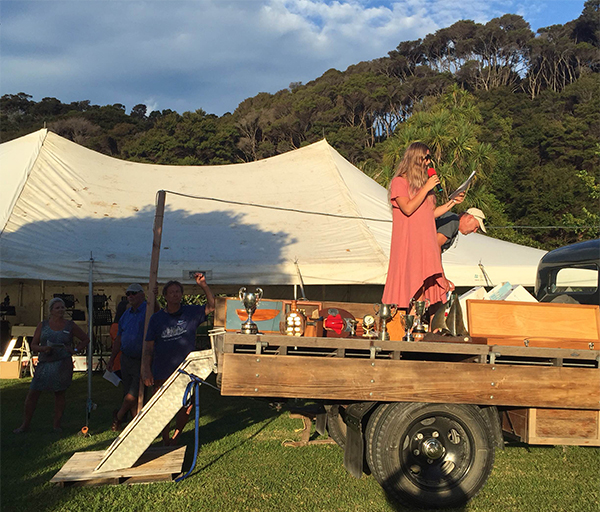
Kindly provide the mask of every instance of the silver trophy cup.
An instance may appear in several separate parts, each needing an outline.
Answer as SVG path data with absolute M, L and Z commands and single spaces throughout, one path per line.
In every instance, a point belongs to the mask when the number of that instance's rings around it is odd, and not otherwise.
M 395 317 L 396 312 L 397 314 L 397 309 L 396 305 L 390 304 L 379 304 L 377 312 L 379 316 L 381 321 L 379 334 L 378 339 L 385 341 L 390 340 L 389 334 L 387 331 L 387 322 Z
M 412 332 L 419 333 L 426 333 L 427 331 L 423 323 L 423 317 L 425 313 L 430 305 L 430 301 L 427 299 L 420 301 L 412 299 L 411 301 L 411 305 L 414 305 L 416 324 Z
M 263 295 L 263 290 L 260 288 L 256 288 L 255 292 L 247 292 L 246 288 L 242 287 L 239 291 L 239 298 L 242 302 L 248 315 L 247 320 L 241 324 L 241 334 L 258 334 L 258 326 L 253 322 L 252 317 L 258 306 Z
M 411 342 L 415 341 L 413 336 L 412 335 L 412 330 L 415 318 L 413 315 L 405 315 L 404 317 L 405 335 L 402 339 L 402 341 L 407 341 Z

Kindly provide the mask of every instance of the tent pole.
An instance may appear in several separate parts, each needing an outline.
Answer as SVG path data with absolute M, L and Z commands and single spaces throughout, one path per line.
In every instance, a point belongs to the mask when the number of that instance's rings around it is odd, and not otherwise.
M 40 298 L 41 296 L 40 305 L 40 322 L 44 321 L 45 317 L 45 281 L 41 279 L 40 284 Z
M 142 365 L 147 356 L 147 349 L 146 336 L 149 322 L 154 310 L 154 305 L 157 298 L 154 291 L 157 286 L 157 279 L 163 224 L 166 196 L 166 193 L 163 189 L 157 192 L 157 198 L 153 231 L 153 240 L 150 269 L 146 314 L 144 328 L 144 338 L 142 354 Z M 138 414 L 142 410 L 144 403 L 144 382 L 140 378 L 140 386 L 138 396 Z
M 89 427 L 89 421 L 92 408 L 93 410 L 92 395 L 93 346 L 93 261 L 92 253 L 90 253 L 88 287 L 88 327 L 89 343 L 87 351 L 87 362 L 88 384 L 88 394 L 86 412 L 86 427 Z
M 307 300 L 307 298 L 305 294 L 303 278 L 299 267 L 298 260 L 295 260 L 294 263 L 296 267 L 298 279 L 299 280 L 298 285 L 299 285 L 303 300 Z

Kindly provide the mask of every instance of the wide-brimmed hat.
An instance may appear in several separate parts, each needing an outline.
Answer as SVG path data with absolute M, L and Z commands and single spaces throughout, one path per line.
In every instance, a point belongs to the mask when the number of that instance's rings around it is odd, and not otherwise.
M 473 216 L 478 222 L 481 230 L 485 233 L 487 232 L 483 221 L 485 219 L 485 215 L 480 209 L 476 208 L 472 207 L 474 208 L 470 208 L 465 212 L 468 214 Z

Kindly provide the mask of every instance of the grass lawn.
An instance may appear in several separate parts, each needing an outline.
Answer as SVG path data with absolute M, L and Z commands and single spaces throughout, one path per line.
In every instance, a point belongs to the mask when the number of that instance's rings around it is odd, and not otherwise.
M 12 430 L 20 424 L 23 405 L 30 379 L 0 381 L 1 419 L 1 484 L 0 505 L 2 512 L 83 511 L 161 511 L 170 512 L 188 510 L 219 511 L 406 511 L 412 510 L 390 502 L 371 475 L 356 480 L 343 469 L 343 452 L 335 445 L 316 445 L 300 448 L 283 447 L 283 440 L 300 440 L 301 421 L 289 418 L 287 411 L 275 412 L 264 401 L 220 396 L 215 390 L 203 386 L 201 397 L 200 449 L 195 472 L 181 483 L 159 483 L 122 486 L 60 488 L 47 483 L 75 451 L 104 450 L 117 435 L 109 430 L 112 411 L 120 401 L 121 391 L 97 375 L 93 376 L 93 400 L 98 406 L 91 416 L 89 438 L 76 435 L 85 422 L 85 407 L 87 396 L 87 377 L 77 373 L 67 396 L 67 409 L 61 434 L 52 431 L 53 398 L 51 394 L 42 394 L 29 434 L 13 435 Z M 582 511 L 598 512 L 600 508 L 600 450 L 596 448 L 568 447 L 532 447 L 514 444 L 496 453 L 495 469 L 482 492 L 461 510 L 486 512 L 505 511 Z M 184 471 L 190 467 L 193 450 L 193 422 L 189 422 L 183 439 L 189 446 Z

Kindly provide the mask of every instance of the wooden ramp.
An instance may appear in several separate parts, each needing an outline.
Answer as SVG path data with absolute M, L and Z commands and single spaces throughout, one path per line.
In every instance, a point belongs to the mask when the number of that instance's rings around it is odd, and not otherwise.
M 171 481 L 181 473 L 185 455 L 186 447 L 150 447 L 144 453 L 132 467 L 118 470 L 98 472 L 94 470 L 104 456 L 105 451 L 77 452 L 71 458 L 50 481 L 50 482 L 62 487 L 73 486 L 88 486 L 142 483 L 162 481 Z
M 142 410 L 127 426 L 119 436 L 106 451 L 95 467 L 95 472 L 99 474 L 132 467 L 161 432 L 166 425 L 171 421 L 182 406 L 182 402 L 186 387 L 190 380 L 188 376 L 176 370 L 155 394 Z M 191 352 L 178 369 L 195 375 L 204 380 L 208 377 L 215 367 L 214 350 L 203 351 Z

